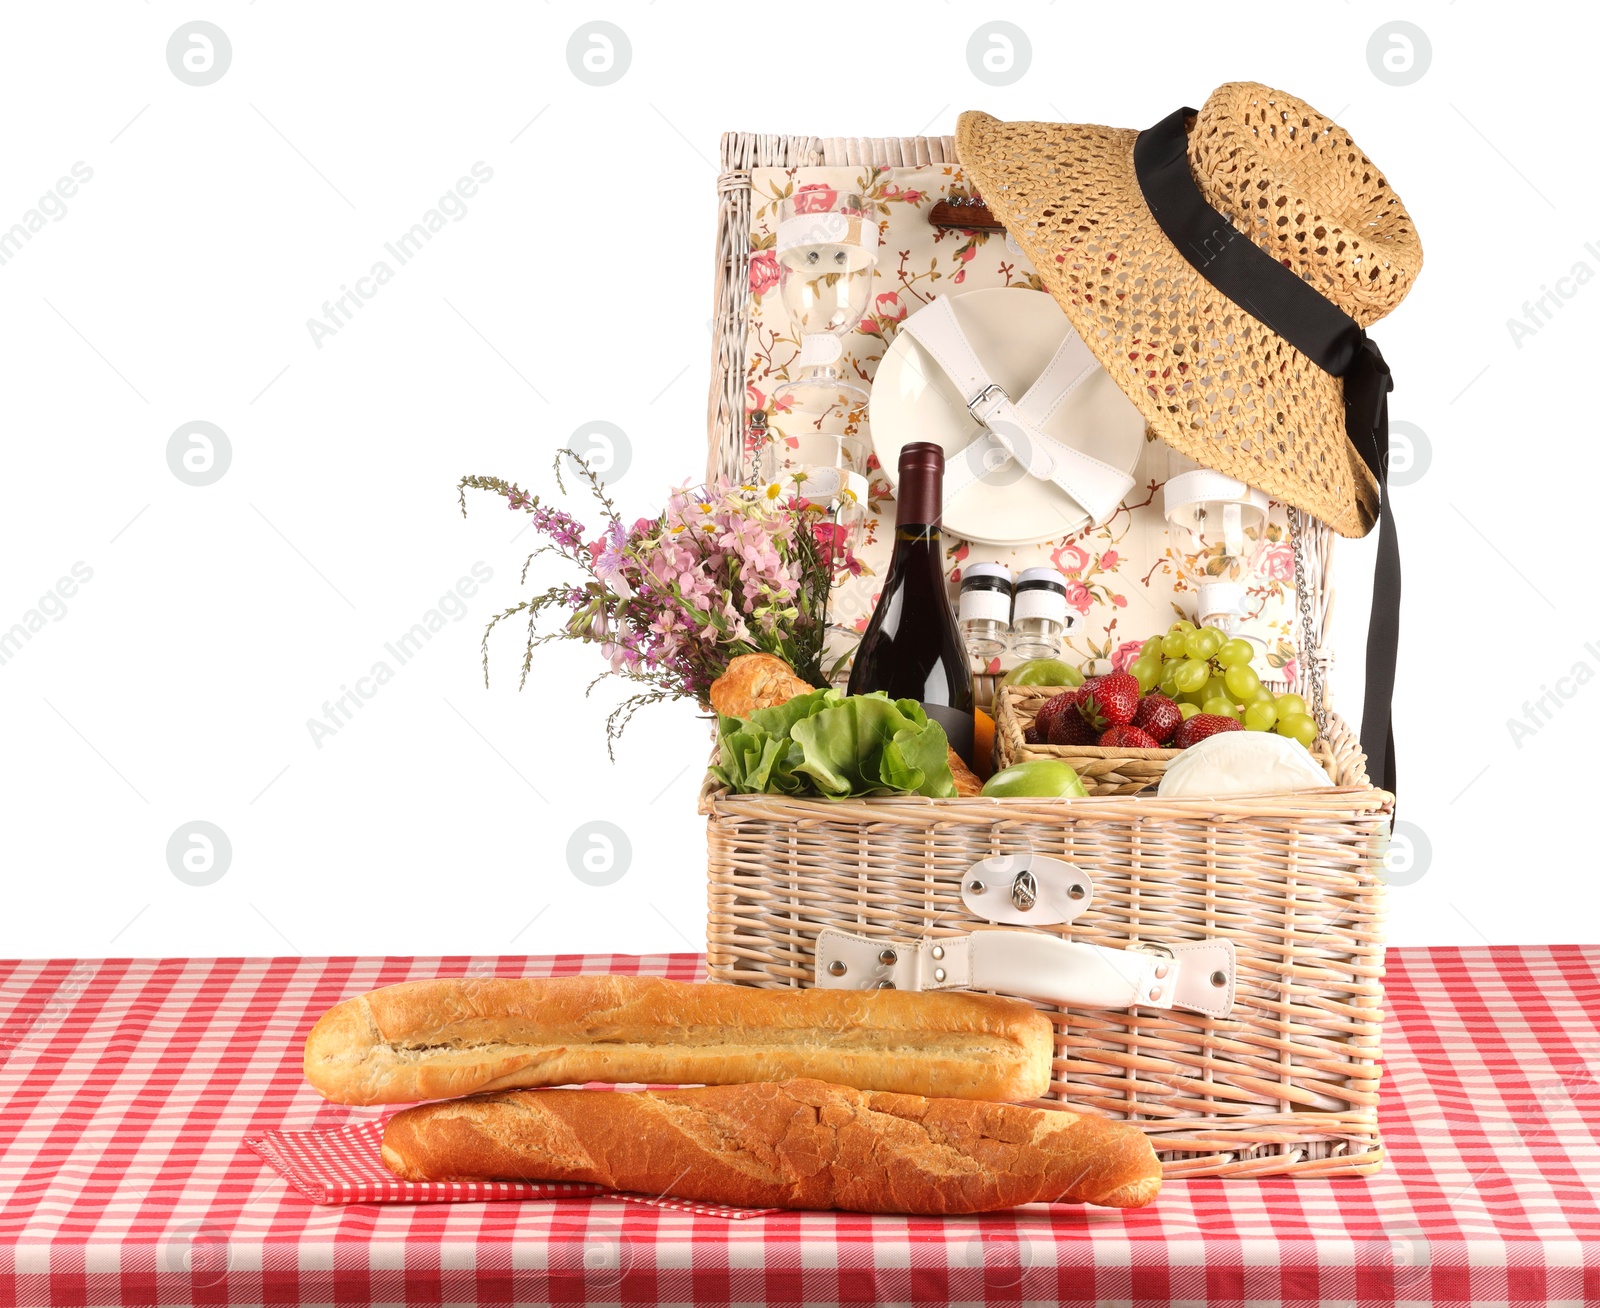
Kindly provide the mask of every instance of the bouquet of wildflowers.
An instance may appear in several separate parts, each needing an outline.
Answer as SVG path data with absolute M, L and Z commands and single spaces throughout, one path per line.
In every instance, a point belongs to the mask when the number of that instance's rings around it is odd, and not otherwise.
M 501 621 L 526 612 L 528 623 L 520 686 L 525 684 L 536 646 L 555 640 L 576 640 L 597 645 L 610 665 L 589 686 L 614 675 L 645 687 L 619 705 L 607 721 L 608 746 L 613 746 L 635 711 L 646 704 L 683 697 L 705 704 L 711 684 L 737 655 L 761 651 L 781 657 L 812 685 L 825 684 L 821 662 L 832 551 L 817 529 L 829 526 L 805 500 L 783 499 L 777 486 L 761 490 L 720 480 L 698 489 L 674 488 L 663 514 L 625 525 L 596 474 L 579 454 L 562 449 L 554 466 L 560 487 L 563 458 L 572 459 L 604 513 L 606 524 L 591 538 L 579 520 L 498 477 L 464 476 L 458 490 L 464 516 L 468 487 L 500 494 L 512 511 L 527 513 L 541 539 L 524 564 L 522 581 L 535 557 L 553 553 L 579 570 L 576 582 L 553 586 L 495 615 L 484 632 L 483 653 L 487 685 L 489 636 Z M 550 629 L 540 630 L 540 617 L 553 612 L 560 616 Z

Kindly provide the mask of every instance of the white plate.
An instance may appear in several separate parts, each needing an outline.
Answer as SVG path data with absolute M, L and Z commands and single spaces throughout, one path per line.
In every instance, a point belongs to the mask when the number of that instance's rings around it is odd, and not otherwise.
M 982 432 L 953 383 L 908 331 L 899 331 L 876 369 L 868 413 L 875 453 L 892 485 L 897 485 L 899 450 L 914 441 L 936 441 L 953 460 Z M 994 287 L 953 296 L 951 309 L 990 378 L 1019 400 L 1043 370 L 1072 328 L 1049 293 Z M 1063 537 L 1088 525 L 1089 517 L 1058 485 L 1029 477 L 1014 460 L 967 488 L 944 508 L 943 527 L 964 540 L 1003 546 L 1019 546 Z M 1144 419 L 1104 370 L 1097 367 L 1049 417 L 1042 429 L 1056 439 L 1131 475 L 1144 443 Z

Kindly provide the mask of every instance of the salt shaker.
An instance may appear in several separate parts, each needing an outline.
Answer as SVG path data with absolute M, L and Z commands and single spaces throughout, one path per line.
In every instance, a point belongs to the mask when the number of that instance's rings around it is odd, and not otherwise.
M 986 659 L 1003 653 L 1006 647 L 1012 609 L 1012 579 L 1010 569 L 998 563 L 975 563 L 964 568 L 960 589 L 958 625 L 968 649 L 975 657 Z
M 1071 624 L 1067 611 L 1066 580 L 1062 573 L 1050 567 L 1035 567 L 1023 570 L 1016 582 L 1011 627 L 1012 632 L 1011 649 L 1015 654 L 1028 659 L 1055 657 L 1061 653 L 1063 637 Z

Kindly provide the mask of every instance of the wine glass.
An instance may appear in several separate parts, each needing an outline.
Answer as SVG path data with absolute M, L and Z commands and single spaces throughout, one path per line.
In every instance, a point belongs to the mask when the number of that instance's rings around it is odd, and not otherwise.
M 1164 513 L 1168 523 L 1169 550 L 1178 572 L 1197 593 L 1195 622 L 1201 626 L 1214 626 L 1231 636 L 1239 633 L 1249 586 L 1258 573 L 1267 536 L 1268 500 L 1264 493 L 1222 473 L 1207 469 L 1175 450 L 1169 450 L 1169 476 L 1164 488 Z
M 825 426 L 843 426 L 867 400 L 868 392 L 837 365 L 843 356 L 842 338 L 857 328 L 869 305 L 879 232 L 862 196 L 819 184 L 808 184 L 779 202 L 776 248 L 782 301 L 800 340 L 799 375 L 775 388 L 774 397 L 780 407 L 814 416 Z

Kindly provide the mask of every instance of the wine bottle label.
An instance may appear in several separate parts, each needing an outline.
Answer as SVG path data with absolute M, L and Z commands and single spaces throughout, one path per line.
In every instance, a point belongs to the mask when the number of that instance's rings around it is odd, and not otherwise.
M 1002 589 L 987 589 L 966 587 L 960 592 L 959 617 L 960 622 L 993 620 L 1002 623 L 1009 623 L 1011 616 L 1011 595 L 1009 587 Z
M 971 711 L 964 712 L 946 705 L 933 704 L 924 702 L 921 706 L 930 720 L 937 721 L 944 728 L 951 748 L 966 762 L 971 766 L 974 744 L 974 718 Z
M 1052 588 L 1035 587 L 1026 589 L 1020 588 L 1016 592 L 1012 617 L 1013 623 L 1036 618 L 1045 618 L 1065 623 L 1067 606 L 1065 594 Z

